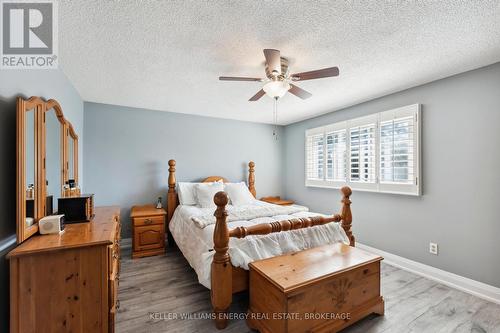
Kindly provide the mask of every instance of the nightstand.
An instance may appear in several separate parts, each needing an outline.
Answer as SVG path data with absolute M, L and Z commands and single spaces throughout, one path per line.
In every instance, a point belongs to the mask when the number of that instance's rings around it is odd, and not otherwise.
M 167 213 L 164 209 L 156 209 L 154 205 L 145 205 L 143 206 L 135 206 L 131 208 L 132 230 L 132 258 L 137 258 L 156 255 L 165 253 L 165 217 Z
M 288 200 L 283 200 L 278 196 L 270 196 L 268 197 L 263 197 L 259 200 L 266 202 L 278 205 L 293 205 L 294 203 L 294 201 Z

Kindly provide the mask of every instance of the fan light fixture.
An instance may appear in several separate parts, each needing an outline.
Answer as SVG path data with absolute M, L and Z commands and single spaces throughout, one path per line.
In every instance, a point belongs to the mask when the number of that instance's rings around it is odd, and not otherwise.
M 331 77 L 335 77 L 339 75 L 339 71 L 338 67 L 332 67 L 305 72 L 295 73 L 289 71 L 289 60 L 281 56 L 280 51 L 275 49 L 264 49 L 266 78 L 252 77 L 219 76 L 219 80 L 224 81 L 263 82 L 265 86 L 249 99 L 250 102 L 256 102 L 266 94 L 274 99 L 283 97 L 288 92 L 304 100 L 309 98 L 313 95 L 295 84 L 296 82 Z
M 291 87 L 289 83 L 285 81 L 271 81 L 267 83 L 263 86 L 263 88 L 264 92 L 270 97 L 275 99 L 283 97 L 286 93 Z
M 225 81 L 262 82 L 266 84 L 253 96 L 249 100 L 251 103 L 257 101 L 265 95 L 274 99 L 274 106 L 273 111 L 274 125 L 273 136 L 278 141 L 278 124 L 277 115 L 278 99 L 282 98 L 288 91 L 303 100 L 310 98 L 312 94 L 296 85 L 296 81 L 302 81 L 339 76 L 339 71 L 338 67 L 331 67 L 318 70 L 290 74 L 289 67 L 289 60 L 281 56 L 280 51 L 275 49 L 264 49 L 266 78 L 251 77 L 220 76 L 218 80 Z

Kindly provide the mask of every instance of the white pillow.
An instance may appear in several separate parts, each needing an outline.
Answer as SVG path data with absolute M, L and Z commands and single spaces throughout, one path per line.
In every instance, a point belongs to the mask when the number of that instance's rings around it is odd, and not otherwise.
M 238 206 L 252 204 L 256 200 L 249 190 L 244 182 L 238 183 L 225 183 L 225 190 L 231 200 L 231 201 L 234 206 Z
M 198 183 L 183 182 L 179 182 L 178 185 L 178 193 L 179 201 L 180 205 L 195 205 L 197 204 L 196 197 L 195 188 Z
M 196 197 L 198 206 L 205 208 L 209 208 L 216 207 L 214 201 L 214 197 L 217 192 L 224 190 L 224 184 L 221 182 L 214 182 L 212 183 L 204 183 L 196 184 L 195 189 Z

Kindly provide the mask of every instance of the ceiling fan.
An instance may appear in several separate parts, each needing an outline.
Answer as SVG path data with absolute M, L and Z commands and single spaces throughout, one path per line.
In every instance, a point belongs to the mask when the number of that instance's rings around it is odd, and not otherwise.
M 288 59 L 280 56 L 280 51 L 273 49 L 264 49 L 266 78 L 238 77 L 220 76 L 218 80 L 225 81 L 252 81 L 265 82 L 262 89 L 249 99 L 249 101 L 256 101 L 266 94 L 275 99 L 283 97 L 287 91 L 296 96 L 302 99 L 306 99 L 312 96 L 312 94 L 292 83 L 293 82 L 309 80 L 330 77 L 334 77 L 339 75 L 339 71 L 338 67 L 333 67 L 300 73 L 290 74 L 289 69 L 289 63 Z

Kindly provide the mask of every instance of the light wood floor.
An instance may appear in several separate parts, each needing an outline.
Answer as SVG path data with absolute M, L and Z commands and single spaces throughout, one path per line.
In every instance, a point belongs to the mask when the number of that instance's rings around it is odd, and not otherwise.
M 210 319 L 184 319 L 179 317 L 185 313 L 198 318 L 211 313 L 209 290 L 198 284 L 196 275 L 179 251 L 170 252 L 166 255 L 132 260 L 130 256 L 130 249 L 123 249 L 119 291 L 120 307 L 117 316 L 117 332 L 131 332 L 135 333 L 148 332 L 182 332 L 197 333 L 218 332 Z M 391 266 L 382 264 L 382 293 L 386 302 L 386 315 L 382 317 L 369 317 L 342 332 L 351 333 L 386 332 L 384 333 L 425 332 L 435 333 L 442 332 L 471 332 L 478 333 L 500 332 L 500 306 Z M 246 313 L 247 295 L 241 294 L 234 297 L 231 313 L 242 314 Z M 233 333 L 250 332 L 243 320 L 232 320 L 227 329 L 221 332 Z M 171 318 L 177 315 L 177 319 Z

